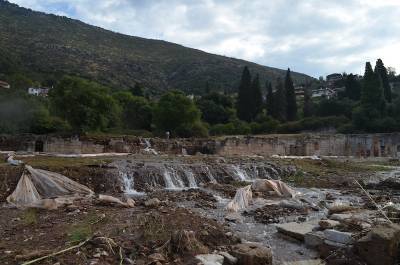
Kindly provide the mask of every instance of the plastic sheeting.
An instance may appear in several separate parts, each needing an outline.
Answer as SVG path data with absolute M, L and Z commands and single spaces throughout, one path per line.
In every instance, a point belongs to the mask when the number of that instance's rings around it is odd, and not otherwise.
M 296 194 L 296 192 L 286 184 L 283 182 L 279 180 L 278 180 L 257 179 L 259 180 L 255 180 L 252 184 L 252 190 L 254 191 L 261 192 L 274 191 L 278 196 L 285 197 L 289 197 L 294 198 Z
M 75 198 L 94 195 L 94 192 L 87 187 L 76 182 L 60 174 L 44 170 L 31 168 L 31 166 L 25 165 L 25 168 L 19 181 L 16 188 L 11 195 L 6 198 L 8 202 L 18 207 L 32 207 L 57 208 L 59 204 L 63 204 Z
M 227 210 L 236 212 L 242 209 L 246 209 L 249 205 L 252 199 L 252 196 L 251 185 L 245 187 L 237 189 L 235 196 L 233 200 L 227 204 L 226 208 Z

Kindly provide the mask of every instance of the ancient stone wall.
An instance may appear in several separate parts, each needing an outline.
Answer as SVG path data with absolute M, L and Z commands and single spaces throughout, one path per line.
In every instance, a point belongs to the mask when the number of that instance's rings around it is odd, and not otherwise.
M 395 133 L 393 134 L 359 134 L 355 135 L 331 134 L 320 135 L 316 134 L 280 135 L 241 137 L 229 137 L 221 141 L 218 145 L 216 153 L 222 155 L 262 155 L 266 156 L 279 155 L 308 156 L 316 155 L 319 156 L 344 156 L 367 157 L 400 157 L 400 134 Z
M 228 137 L 212 139 L 172 139 L 168 140 L 159 138 L 145 139 L 137 137 L 107 137 L 99 138 L 75 137 L 21 135 L 17 136 L 0 136 L 0 151 L 20 151 L 74 154 L 113 152 L 122 153 L 138 153 L 150 146 L 159 152 L 170 154 L 187 154 L 191 155 L 197 153 L 225 155 L 261 155 L 265 156 L 280 155 L 305 156 L 343 156 L 366 157 L 400 157 L 400 132 L 391 134 L 354 134 L 350 135 L 338 134 L 304 134 L 282 135 L 247 136 Z

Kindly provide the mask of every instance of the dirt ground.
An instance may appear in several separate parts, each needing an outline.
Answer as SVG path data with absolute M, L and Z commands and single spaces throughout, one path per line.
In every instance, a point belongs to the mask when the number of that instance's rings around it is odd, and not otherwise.
M 168 264 L 191 264 L 195 254 L 209 253 L 216 249 L 224 249 L 233 243 L 237 241 L 226 229 L 213 220 L 203 218 L 187 210 L 163 204 L 152 209 L 141 205 L 131 209 L 117 207 L 88 205 L 51 211 L 32 209 L 23 210 L 0 208 L 0 238 L 3 238 L 0 242 L 0 264 L 14 264 L 48 254 L 56 252 L 83 241 L 87 238 L 93 238 L 82 247 L 35 264 L 99 264 L 119 264 L 122 256 L 125 265 L 134 261 L 138 264 L 151 264 L 154 260 L 151 255 L 155 253 L 160 253 Z M 109 238 L 116 243 L 110 247 L 104 238 Z M 191 235 L 185 239 L 186 234 Z
M 137 199 L 134 209 L 83 203 L 76 206 L 49 211 L 36 209 L 14 209 L 0 206 L 0 264 L 17 264 L 72 247 L 81 242 L 86 242 L 82 246 L 53 257 L 34 264 L 157 264 L 198 264 L 194 259 L 195 254 L 211 253 L 215 250 L 226 250 L 239 241 L 228 227 L 212 219 L 205 218 L 187 209 L 176 207 L 176 203 L 182 201 L 194 201 L 199 208 L 215 208 L 216 200 L 212 195 L 196 190 L 190 190 L 177 193 L 162 191 L 155 191 L 146 198 Z M 296 187 L 334 188 L 351 192 L 360 192 L 353 179 L 364 179 L 382 168 L 372 167 L 364 163 L 341 162 L 326 160 L 276 160 L 279 164 L 297 167 L 296 173 L 286 177 L 282 180 Z M 104 193 L 122 196 L 120 185 L 116 179 L 111 177 L 107 166 L 112 158 L 59 158 L 33 157 L 24 159 L 24 161 L 35 167 L 61 173 L 82 184 L 86 185 L 97 193 Z M 23 168 L 0 163 L 0 203 L 4 203 L 6 198 L 15 187 Z M 267 206 L 249 214 L 261 223 L 279 223 L 279 218 L 294 214 L 300 217 L 307 215 L 307 211 L 282 209 L 277 206 Z M 249 184 L 237 182 L 222 184 L 208 184 L 206 187 L 228 198 L 233 198 L 237 188 Z M 143 202 L 149 198 L 157 198 L 162 202 L 154 206 L 146 207 Z

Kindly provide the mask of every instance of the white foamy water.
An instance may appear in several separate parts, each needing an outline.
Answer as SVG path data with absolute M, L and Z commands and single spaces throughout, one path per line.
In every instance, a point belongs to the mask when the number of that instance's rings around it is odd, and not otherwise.
M 146 193 L 136 191 L 134 188 L 134 178 L 126 173 L 120 171 L 119 174 L 122 179 L 124 193 L 128 194 L 129 195 L 143 195 Z

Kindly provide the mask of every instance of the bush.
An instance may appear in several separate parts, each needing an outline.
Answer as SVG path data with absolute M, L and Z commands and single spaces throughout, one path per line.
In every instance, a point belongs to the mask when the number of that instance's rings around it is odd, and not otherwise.
M 251 127 L 245 122 L 237 120 L 233 121 L 226 124 L 218 124 L 211 127 L 210 132 L 211 135 L 246 135 L 251 133 Z
M 180 137 L 188 138 L 191 137 L 207 137 L 208 135 L 208 130 L 204 123 L 203 123 L 199 121 L 192 124 L 183 124 L 175 130 L 175 134 L 179 136 Z
M 313 131 L 325 129 L 338 128 L 343 125 L 349 123 L 350 120 L 345 117 L 341 116 L 342 117 L 331 116 L 333 117 L 312 117 L 303 119 L 298 121 L 285 123 L 278 126 L 277 131 L 281 133 L 298 133 L 304 131 Z

